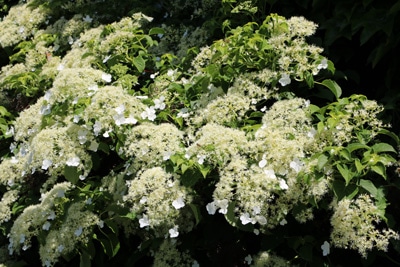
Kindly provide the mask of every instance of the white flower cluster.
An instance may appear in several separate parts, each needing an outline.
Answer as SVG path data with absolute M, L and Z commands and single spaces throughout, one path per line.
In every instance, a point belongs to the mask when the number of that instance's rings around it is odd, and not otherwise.
M 128 188 L 128 192 L 124 197 L 124 201 L 130 204 L 132 212 L 140 215 L 139 226 L 141 228 L 149 227 L 153 230 L 156 236 L 163 237 L 166 235 L 172 238 L 178 237 L 180 231 L 186 232 L 193 227 L 190 220 L 190 213 L 186 211 L 185 207 L 191 202 L 191 197 L 184 186 L 179 185 L 179 180 L 171 174 L 167 173 L 161 167 L 153 167 L 139 173 L 134 179 L 127 182 Z
M 370 197 L 369 195 L 364 194 L 355 199 L 351 200 L 345 198 L 337 202 L 332 203 L 332 206 L 334 213 L 331 218 L 331 224 L 333 228 L 331 235 L 332 244 L 337 247 L 342 248 L 349 248 L 357 250 L 365 258 L 367 257 L 367 253 L 374 248 L 377 248 L 378 250 L 387 251 L 390 239 L 400 239 L 400 235 L 391 229 L 380 229 L 376 226 L 381 222 L 381 212 Z

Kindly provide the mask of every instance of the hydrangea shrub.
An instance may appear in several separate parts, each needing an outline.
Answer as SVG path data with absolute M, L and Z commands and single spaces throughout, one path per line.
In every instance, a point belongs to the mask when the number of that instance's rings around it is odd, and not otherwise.
M 253 14 L 257 11 L 250 1 L 190 1 L 183 5 L 178 0 L 155 3 L 148 12 L 130 7 L 135 1 L 127 2 L 125 7 L 132 10 L 121 15 L 113 2 L 107 11 L 102 1 L 53 2 L 27 1 L 14 6 L 0 23 L 0 44 L 10 55 L 0 74 L 2 97 L 0 128 L 2 141 L 6 144 L 0 164 L 0 261 L 4 266 L 23 265 L 62 266 L 66 265 L 103 266 L 108 264 L 170 266 L 283 266 L 311 264 L 330 265 L 365 261 L 390 249 L 399 252 L 397 224 L 389 210 L 389 190 L 398 180 L 392 167 L 396 165 L 398 138 L 378 117 L 383 107 L 361 95 L 342 97 L 339 85 L 328 77 L 336 70 L 319 47 L 309 43 L 307 38 L 315 33 L 318 26 L 302 17 L 285 18 L 275 14 L 268 15 L 262 23 L 249 21 L 236 27 L 235 13 Z M 209 16 L 212 9 L 228 18 L 223 39 L 216 39 L 206 31 L 216 19 Z M 177 18 L 189 16 L 191 22 L 177 24 Z M 163 19 L 150 17 L 165 11 Z M 348 253 L 348 258 L 334 257 Z

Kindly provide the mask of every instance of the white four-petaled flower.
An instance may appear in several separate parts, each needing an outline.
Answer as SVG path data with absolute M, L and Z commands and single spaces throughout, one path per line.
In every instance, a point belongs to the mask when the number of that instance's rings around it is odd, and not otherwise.
M 288 186 L 285 180 L 281 178 L 280 180 L 279 178 L 279 185 L 282 190 L 287 190 L 288 188 Z
M 154 121 L 156 117 L 156 112 L 154 106 L 150 106 L 152 107 L 147 107 L 146 110 L 141 113 L 141 115 L 142 119 L 146 119 L 146 118 L 151 121 Z
M 75 230 L 74 235 L 78 237 L 82 234 L 83 228 L 80 226 L 79 228 Z
M 72 157 L 74 158 L 70 158 L 66 161 L 66 165 L 69 166 L 75 166 L 75 167 L 79 165 L 80 163 L 80 159 L 77 157 Z
M 206 205 L 206 209 L 208 213 L 208 214 L 213 215 L 214 215 L 217 209 L 217 207 L 214 201 L 212 202 L 211 202 Z
M 326 241 L 324 241 L 323 245 L 321 245 L 322 252 L 323 256 L 328 256 L 326 255 L 330 254 L 330 244 Z
M 253 259 L 252 258 L 250 254 L 246 256 L 245 259 L 246 262 L 249 266 L 251 264 Z
M 112 79 L 112 78 L 111 74 L 103 73 L 101 78 L 103 78 L 101 79 L 108 83 L 110 83 Z
M 325 58 L 323 59 L 322 59 L 320 64 L 317 65 L 317 69 L 319 70 L 323 69 L 327 69 L 328 67 L 328 62 L 326 58 Z
M 279 80 L 279 83 L 283 86 L 289 85 L 291 82 L 291 80 L 289 74 L 284 73 Z
M 46 170 L 52 165 L 52 161 L 47 159 L 45 159 L 44 161 L 43 159 L 42 166 L 41 168 L 44 170 Z
M 294 159 L 294 160 L 290 162 L 290 167 L 295 170 L 296 173 L 300 172 L 300 171 L 302 168 L 304 164 L 304 163 L 297 158 Z
M 86 15 L 83 19 L 84 22 L 90 23 L 94 20 L 88 15 Z
M 179 198 L 173 201 L 172 204 L 176 210 L 183 208 L 185 206 L 184 199 L 181 197 L 179 197 Z
M 48 231 L 50 229 L 51 223 L 47 221 L 43 224 L 42 229 Z
M 174 226 L 174 228 L 169 229 L 169 233 L 171 238 L 175 238 L 179 236 L 178 226 Z
M 250 217 L 249 213 L 245 212 L 247 213 L 242 214 L 240 217 L 241 222 L 244 226 L 245 225 L 249 223 L 253 223 L 254 219 Z
M 166 97 L 162 96 L 158 99 L 155 99 L 154 102 L 154 109 L 157 109 L 161 110 L 165 109 L 166 105 L 164 102 L 165 98 Z
M 140 219 L 139 220 L 140 228 L 143 228 L 150 225 L 150 223 L 147 215 L 142 215 L 144 216 Z

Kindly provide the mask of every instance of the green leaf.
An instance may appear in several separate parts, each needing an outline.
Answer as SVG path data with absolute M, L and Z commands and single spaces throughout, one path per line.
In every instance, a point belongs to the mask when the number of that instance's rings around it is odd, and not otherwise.
M 343 199 L 344 198 L 352 199 L 359 191 L 359 187 L 355 184 L 351 184 L 347 186 L 345 185 L 344 181 L 339 180 L 335 180 L 332 184 L 335 195 L 338 199 L 339 200 Z
M 98 237 L 94 236 L 101 244 L 103 248 L 105 254 L 111 258 L 115 256 L 118 252 L 120 248 L 120 244 L 114 224 L 109 220 L 105 223 L 105 227 L 104 227 L 100 230 L 104 238 L 102 237 Z
M 328 68 L 327 69 L 333 74 L 334 74 L 336 69 L 335 68 L 334 63 L 330 60 L 328 60 Z
M 364 167 L 360 161 L 360 159 L 356 158 L 354 162 L 358 173 L 362 173 L 360 172 L 363 170 L 365 166 Z
M 317 166 L 318 170 L 320 170 L 321 171 L 328 161 L 328 158 L 325 154 L 321 154 L 318 158 Z
M 400 140 L 399 136 L 398 136 L 394 133 L 388 130 L 384 129 L 381 129 L 377 132 L 380 134 L 384 134 L 392 138 L 396 143 L 398 145 L 400 144 Z
M 309 88 L 313 88 L 314 86 L 314 80 L 313 76 L 310 72 L 306 72 L 305 75 L 305 77 L 304 77 L 307 84 Z
M 313 258 L 313 246 L 310 244 L 305 244 L 299 248 L 299 256 L 305 260 L 309 262 L 312 262 Z
M 206 178 L 208 173 L 210 172 L 211 168 L 207 166 L 201 165 L 199 165 L 198 168 L 201 173 L 203 176 L 203 178 Z
M 375 198 L 377 197 L 378 190 L 377 189 L 371 180 L 360 179 L 359 184 L 360 186 L 366 190 Z
M 89 254 L 85 252 L 81 252 L 80 257 L 80 265 L 78 266 L 83 267 L 91 267 L 91 258 Z
M 98 150 L 102 151 L 108 155 L 110 152 L 110 150 L 109 145 L 104 142 L 100 142 L 98 148 Z
M 181 167 L 181 171 L 183 175 L 190 167 L 190 166 L 186 164 L 182 164 Z
M 342 176 L 345 179 L 346 183 L 346 187 L 352 179 L 353 177 L 354 179 L 354 174 L 348 169 L 347 165 L 343 164 L 337 164 L 336 166 Z
M 126 214 L 119 217 L 125 218 L 129 218 L 127 219 L 134 220 L 136 217 L 136 213 L 134 212 L 130 212 Z
M 349 150 L 346 149 L 348 148 L 344 148 L 340 150 L 339 154 L 345 159 L 350 161 L 351 159 L 352 161 L 351 155 L 349 151 Z
M 369 149 L 369 146 L 366 145 L 361 143 L 352 143 L 350 144 L 346 147 L 349 152 L 351 153 L 356 150 L 361 149 Z
M 196 184 L 198 180 L 202 178 L 201 173 L 198 171 L 194 169 L 188 169 L 187 171 L 182 174 L 180 178 L 181 180 L 182 185 L 188 187 L 192 187 Z
M 321 82 L 323 83 L 320 83 L 329 89 L 330 89 L 333 94 L 338 100 L 342 93 L 342 91 L 340 87 L 335 81 L 328 79 L 325 80 Z
M 315 113 L 320 111 L 320 107 L 317 106 L 313 104 L 310 104 L 309 107 L 311 114 Z
M 64 175 L 67 180 L 73 184 L 76 184 L 78 182 L 79 178 L 80 172 L 79 173 L 77 167 L 73 166 L 65 166 L 64 169 Z
M 144 71 L 145 67 L 145 60 L 141 57 L 143 56 L 138 56 L 133 58 L 133 63 L 134 65 L 141 74 Z
M 371 168 L 373 171 L 381 176 L 386 180 L 387 176 L 386 175 L 386 170 L 385 166 L 381 163 L 377 163 L 376 165 L 371 166 Z
M 396 153 L 396 150 L 390 145 L 386 143 L 378 143 L 376 144 L 375 144 L 371 147 L 372 149 L 375 153 L 386 152 L 391 152 Z
M 202 217 L 201 214 L 199 206 L 194 204 L 189 204 L 189 205 L 192 210 L 195 217 L 196 223 L 197 226 L 201 220 Z
M 235 213 L 235 208 L 236 202 L 230 202 L 228 206 L 227 213 L 225 214 L 225 218 L 229 224 L 230 224 L 235 227 L 237 226 L 238 222 L 238 218 L 236 218 Z
M 165 32 L 163 28 L 157 27 L 152 28 L 150 29 L 148 34 L 151 35 L 164 34 Z

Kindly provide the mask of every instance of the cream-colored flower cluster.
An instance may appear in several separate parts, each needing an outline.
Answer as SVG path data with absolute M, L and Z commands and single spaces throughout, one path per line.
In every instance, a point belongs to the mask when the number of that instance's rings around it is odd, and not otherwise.
M 380 228 L 381 216 L 382 212 L 375 204 L 369 195 L 364 194 L 359 196 L 355 199 L 351 200 L 345 198 L 337 202 L 333 202 L 332 206 L 334 213 L 331 218 L 332 231 L 331 236 L 332 244 L 340 248 L 348 248 L 356 250 L 366 259 L 368 252 L 375 248 L 379 250 L 386 251 L 389 244 L 390 239 L 400 239 L 399 234 L 390 229 Z
M 326 129 L 320 133 L 320 137 L 321 141 L 326 140 L 326 144 L 329 145 L 333 144 L 339 146 L 353 141 L 358 142 L 368 142 L 374 138 L 382 128 L 388 126 L 378 119 L 378 114 L 383 111 L 383 106 L 379 105 L 376 101 L 366 99 L 366 97 L 360 96 L 356 97 L 352 96 L 350 101 L 346 99 L 341 100 L 336 104 L 342 106 L 338 109 L 334 104 L 328 114 Z M 366 136 L 366 141 L 360 141 L 359 136 L 356 135 L 356 132 L 360 132 L 365 130 L 368 131 L 368 136 Z
M 19 194 L 18 190 L 12 190 L 5 192 L 1 199 L 0 204 L 0 225 L 10 220 L 11 218 L 11 207 L 18 198 L 19 196 Z
M 139 227 L 142 228 L 148 227 L 154 231 L 155 236 L 160 237 L 169 237 L 173 238 L 178 237 L 180 232 L 187 232 L 191 230 L 194 225 L 191 218 L 192 214 L 188 207 L 192 200 L 192 198 L 186 188 L 180 185 L 179 177 L 174 174 L 168 173 L 160 167 L 151 167 L 142 172 L 138 172 L 134 179 L 127 181 L 128 191 L 123 200 L 128 204 L 132 212 L 138 214 L 139 218 Z
M 77 202 L 70 205 L 66 213 L 66 217 L 62 224 L 56 229 L 50 228 L 48 235 L 47 234 L 44 244 L 40 245 L 39 254 L 43 265 L 47 267 L 52 266 L 57 262 L 59 257 L 63 255 L 67 255 L 77 250 L 77 244 L 87 244 L 92 237 L 93 228 L 97 226 L 101 228 L 103 227 L 103 223 L 96 214 L 88 210 L 85 210 L 86 203 Z
M 47 18 L 47 11 L 43 8 L 38 8 L 32 9 L 26 4 L 19 4 L 21 5 L 16 5 L 10 8 L 8 15 L 0 22 L 0 27 L 1 31 L 0 38 L 0 45 L 3 47 L 8 47 L 16 44 L 29 38 L 34 35 L 37 28 L 39 26 L 45 22 Z
M 224 166 L 228 162 L 234 157 L 248 152 L 250 148 L 245 132 L 237 129 L 230 128 L 220 125 L 212 123 L 209 123 L 200 128 L 196 134 L 193 144 L 187 148 L 185 157 L 190 158 L 195 158 L 201 162 L 205 160 L 207 162 L 214 165 Z
M 179 27 L 162 24 L 162 29 L 164 30 L 164 34 L 160 35 L 159 45 L 150 50 L 157 55 L 161 55 L 166 53 L 170 53 L 175 55 L 179 58 L 186 57 L 188 49 L 197 46 L 202 46 L 206 44 L 209 38 L 209 34 L 204 27 L 196 27 L 188 25 L 180 25 Z
M 242 95 L 236 94 L 226 94 L 228 95 L 223 95 L 213 100 L 203 109 L 198 109 L 195 115 L 192 119 L 191 122 L 193 125 L 200 126 L 207 123 L 211 123 L 216 124 L 234 127 L 243 120 L 246 112 L 250 109 L 251 101 L 246 97 Z
M 192 259 L 188 252 L 183 251 L 179 251 L 178 244 L 175 240 L 171 240 L 167 239 L 162 242 L 158 250 L 154 254 L 154 261 L 153 266 L 164 267 L 172 267 L 191 266 L 195 266 L 196 261 Z
M 286 260 L 272 253 L 267 252 L 263 251 L 265 252 L 261 252 L 254 257 L 254 263 L 250 266 L 259 267 L 288 267 L 292 265 Z
M 42 195 L 40 204 L 28 206 L 18 217 L 14 222 L 9 234 L 9 244 L 8 249 L 11 256 L 14 252 L 19 253 L 20 249 L 25 250 L 29 249 L 31 245 L 31 239 L 38 236 L 42 230 L 48 230 L 57 216 L 58 207 L 64 201 L 65 193 L 72 188 L 71 184 L 67 182 L 57 184 L 48 192 Z
M 318 151 L 312 144 L 315 140 L 314 136 L 316 132 L 311 123 L 311 114 L 308 101 L 298 98 L 288 100 L 282 100 L 275 103 L 265 114 L 262 120 L 262 127 L 254 133 L 254 138 L 247 136 L 241 131 L 217 125 L 207 124 L 200 130 L 193 145 L 188 149 L 187 153 L 212 164 L 218 163 L 220 176 L 213 195 L 214 201 L 208 204 L 208 212 L 213 215 L 218 209 L 220 213 L 226 214 L 229 203 L 235 203 L 235 212 L 243 224 L 258 223 L 261 227 L 273 228 L 279 224 L 284 224 L 286 216 L 298 202 L 309 206 L 309 200 L 311 196 L 317 200 L 321 199 L 328 190 L 329 174 L 323 179 L 311 179 L 307 181 L 298 178 L 300 173 L 312 175 L 312 166 L 316 163 L 307 161 L 307 157 Z M 296 219 L 302 223 L 313 218 L 311 207 L 295 215 Z
M 157 125 L 149 123 L 144 123 L 135 127 L 126 133 L 126 138 L 124 147 L 121 148 L 123 154 L 127 157 L 132 157 L 133 161 L 133 167 L 136 171 L 153 166 L 158 166 L 175 154 L 180 154 L 184 152 L 183 145 L 183 132 L 179 130 L 174 125 L 165 123 L 163 124 Z

